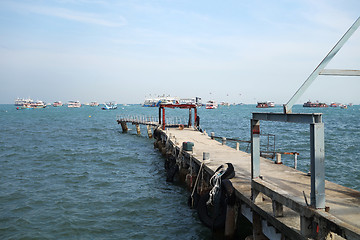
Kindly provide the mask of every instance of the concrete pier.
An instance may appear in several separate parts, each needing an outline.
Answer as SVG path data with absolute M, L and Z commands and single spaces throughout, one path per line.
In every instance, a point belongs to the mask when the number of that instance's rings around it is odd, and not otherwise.
M 153 135 L 157 140 L 156 144 L 166 157 L 179 160 L 175 161 L 183 172 L 190 171 L 189 166 L 196 164 L 198 166 L 190 168 L 192 173 L 196 168 L 198 172 L 201 164 L 208 178 L 213 175 L 218 166 L 229 162 L 233 164 L 235 171 L 235 177 L 230 180 L 235 190 L 236 200 L 236 206 L 231 210 L 231 214 L 236 215 L 233 211 L 236 209 L 253 224 L 253 239 L 360 239 L 360 192 L 325 180 L 325 192 L 326 198 L 325 209 L 315 209 L 307 205 L 306 200 L 310 200 L 311 181 L 308 175 L 295 169 L 261 157 L 260 161 L 261 175 L 252 179 L 251 172 L 251 154 L 246 153 L 230 147 L 223 141 L 221 143 L 202 133 L 191 128 L 168 128 L 164 130 L 157 128 Z M 192 151 L 183 151 L 182 146 L 183 142 L 194 142 L 194 147 Z M 226 230 L 232 232 L 233 228 Z M 230 218 L 229 222 L 233 223 Z

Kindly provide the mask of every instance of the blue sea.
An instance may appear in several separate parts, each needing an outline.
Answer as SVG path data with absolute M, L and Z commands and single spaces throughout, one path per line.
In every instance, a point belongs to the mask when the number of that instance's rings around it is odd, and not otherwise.
M 154 140 L 148 138 L 144 126 L 140 136 L 136 134 L 135 126 L 129 125 L 130 131 L 124 134 L 116 121 L 117 116 L 158 116 L 158 108 L 144 108 L 139 105 L 121 106 L 115 110 L 105 111 L 98 107 L 83 106 L 79 109 L 63 107 L 49 107 L 42 109 L 18 110 L 12 105 L 0 105 L 0 239 L 213 239 L 211 231 L 202 225 L 195 210 L 188 208 L 187 203 L 188 191 L 182 184 L 166 182 L 166 173 L 164 167 L 164 158 L 153 146 Z M 293 112 L 322 112 L 325 131 L 326 179 L 360 191 L 360 120 L 360 106 L 352 106 L 347 109 L 333 108 L 306 108 L 295 106 Z M 239 105 L 235 106 L 222 106 L 217 109 L 209 110 L 202 108 L 198 110 L 201 128 L 209 134 L 214 131 L 215 136 L 250 140 L 250 121 L 252 112 L 267 111 L 282 112 L 281 105 L 271 109 L 258 109 L 253 105 Z M 309 125 L 303 124 L 268 122 L 261 122 L 261 133 L 275 135 L 275 150 L 285 152 L 299 152 L 298 161 L 298 169 L 304 172 L 309 171 L 310 162 L 309 158 Z M 177 121 L 188 118 L 188 110 L 170 109 L 165 113 Z M 293 155 L 282 155 L 282 161 L 289 166 L 294 166 Z M 240 150 L 249 151 L 248 143 L 240 143 Z M 267 141 L 266 136 L 261 143 Z

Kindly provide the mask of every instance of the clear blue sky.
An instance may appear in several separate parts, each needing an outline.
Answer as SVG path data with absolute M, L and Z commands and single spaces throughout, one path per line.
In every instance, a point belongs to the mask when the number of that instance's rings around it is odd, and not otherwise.
M 120 103 L 141 103 L 146 96 L 163 94 L 181 97 L 202 97 L 204 101 L 211 99 L 219 101 L 253 103 L 270 100 L 278 104 L 286 103 L 335 44 L 360 15 L 360 0 L 311 0 L 215 1 L 161 0 L 147 1 L 125 0 L 118 1 L 102 0 L 42 0 L 26 1 L 0 0 L 0 103 L 13 103 L 16 97 L 29 97 L 47 102 L 77 100 L 84 102 L 97 101 L 101 102 L 114 100 Z M 329 102 L 333 101 L 360 104 L 360 77 L 330 77 L 320 76 L 310 87 L 298 103 L 309 100 Z M 326 68 L 360 69 L 360 28 Z

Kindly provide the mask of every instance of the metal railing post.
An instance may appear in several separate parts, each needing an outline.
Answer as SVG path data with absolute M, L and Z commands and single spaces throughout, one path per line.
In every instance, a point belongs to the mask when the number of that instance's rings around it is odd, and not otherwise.
M 251 120 L 251 177 L 252 179 L 256 178 L 260 176 L 260 121 L 252 119 Z

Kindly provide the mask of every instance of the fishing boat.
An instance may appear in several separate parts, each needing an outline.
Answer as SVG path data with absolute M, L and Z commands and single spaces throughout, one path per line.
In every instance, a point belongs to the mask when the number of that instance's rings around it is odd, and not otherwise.
M 302 107 L 328 107 L 328 106 L 327 104 L 318 102 L 318 101 L 314 103 L 310 101 L 308 101 L 302 105 L 304 106 Z
M 30 105 L 32 108 L 45 108 L 46 106 L 46 105 L 43 101 L 39 100 L 35 102 L 31 102 Z
M 219 106 L 218 105 L 216 101 L 211 100 L 207 102 L 206 105 L 206 109 L 215 109 Z
M 69 108 L 80 108 L 81 107 L 81 103 L 78 101 L 69 101 L 67 105 L 68 105 Z
M 268 101 L 266 102 L 257 102 L 257 106 L 255 107 L 260 108 L 264 108 L 275 107 L 275 106 L 274 102 Z
M 63 106 L 63 103 L 60 101 L 56 101 L 51 105 L 54 107 L 59 107 Z
M 106 102 L 102 108 L 102 110 L 112 110 L 117 109 L 117 104 L 114 102 Z

